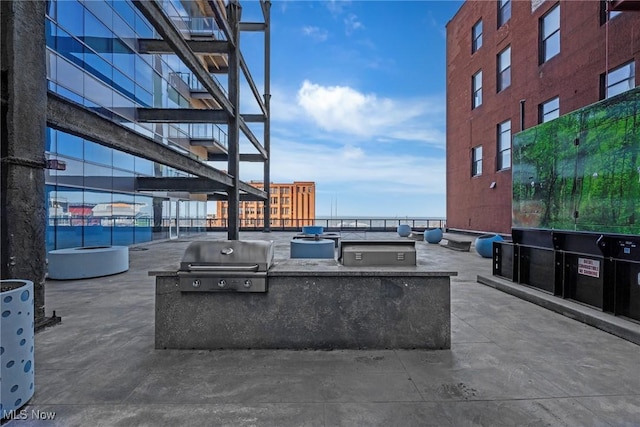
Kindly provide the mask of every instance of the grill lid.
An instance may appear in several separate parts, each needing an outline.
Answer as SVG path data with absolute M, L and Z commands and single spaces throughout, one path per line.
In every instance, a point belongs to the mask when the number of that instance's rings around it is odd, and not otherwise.
M 180 268 L 183 271 L 214 270 L 223 271 L 241 270 L 248 271 L 267 271 L 273 263 L 274 253 L 273 241 L 257 240 L 219 240 L 217 241 L 195 241 L 188 246 L 183 256 Z

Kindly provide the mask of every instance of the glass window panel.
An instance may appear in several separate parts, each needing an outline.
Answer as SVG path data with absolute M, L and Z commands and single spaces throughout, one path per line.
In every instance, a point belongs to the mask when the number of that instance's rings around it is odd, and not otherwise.
M 154 176 L 154 163 L 148 160 L 138 157 L 134 159 L 135 166 L 135 170 L 136 174 L 148 176 Z
M 113 108 L 113 90 L 89 74 L 84 74 L 84 90 L 85 98 L 90 100 L 99 106 L 109 109 Z
M 135 54 L 129 47 L 124 44 L 117 38 L 114 42 L 114 47 L 113 62 L 116 67 L 126 76 L 130 78 L 134 77 L 135 69 Z
M 85 10 L 85 32 L 82 38 L 85 44 L 110 62 L 111 62 L 113 47 L 113 33 L 104 25 L 102 21 L 97 18 L 87 10 Z M 88 3 L 104 3 L 92 1 Z M 112 20 L 106 17 L 110 24 Z M 98 15 L 103 19 L 105 18 L 103 15 Z
M 483 24 L 481 19 L 479 22 L 475 24 L 472 30 L 472 52 L 474 52 L 478 50 L 482 45 L 482 42 Z
M 138 34 L 140 38 L 154 38 L 154 33 L 151 27 L 147 23 L 146 19 L 142 18 L 138 13 L 136 13 L 135 22 L 135 29 Z
M 141 57 L 136 55 L 135 58 L 135 79 L 136 83 L 147 90 L 151 92 L 153 89 L 152 79 L 153 73 L 152 69 Z
M 112 67 L 110 63 L 108 63 L 101 57 L 97 54 L 89 50 L 85 50 L 85 70 L 89 72 L 95 76 L 102 81 L 108 84 L 112 84 Z
M 83 159 L 83 139 L 76 136 L 59 131 L 55 131 L 57 135 L 57 154 L 68 156 L 79 159 Z
M 472 176 L 477 176 L 482 174 L 482 146 L 479 146 L 472 149 Z
M 47 49 L 46 60 L 47 78 L 51 81 L 57 81 L 57 55 L 51 50 Z
M 61 29 L 58 28 L 56 40 L 56 48 L 58 53 L 72 62 L 81 67 L 83 67 L 84 61 L 84 46 L 76 39 Z
M 58 24 L 71 34 L 79 36 L 82 36 L 84 31 L 83 18 L 83 14 L 84 8 L 77 0 L 66 0 L 64 1 L 57 1 L 57 12 Z
M 124 95 L 131 99 L 134 99 L 135 95 L 134 96 L 135 90 L 135 86 L 134 82 L 118 70 L 114 70 L 113 73 L 114 88 L 121 92 Z
M 134 243 L 134 234 L 135 220 L 138 210 L 134 196 L 128 194 L 114 193 L 113 196 L 112 210 L 113 220 L 113 244 L 118 245 L 129 245 Z
M 503 25 L 510 19 L 511 15 L 511 0 L 499 0 L 498 5 L 499 9 L 498 16 L 498 25 L 499 27 Z
M 56 25 L 52 23 L 49 19 L 46 19 L 45 25 L 46 39 L 46 45 L 51 48 L 55 50 L 56 48 L 56 41 L 57 29 Z
M 116 40 L 123 45 L 125 44 L 134 49 L 135 49 L 135 44 L 136 36 L 135 32 L 132 27 L 128 25 L 125 21 L 116 14 L 114 14 L 113 19 L 113 31 L 120 39 L 114 40 L 114 48 Z
M 113 156 L 113 166 L 123 170 L 134 171 L 134 156 L 130 154 L 114 149 L 112 150 Z
M 134 241 L 136 243 L 152 241 L 153 211 L 153 198 L 137 194 L 135 196 L 135 203 L 137 207 L 136 220 L 135 218 Z
M 54 129 L 48 127 L 47 126 L 46 131 L 45 151 L 50 152 L 57 152 L 57 131 Z
M 147 107 L 151 107 L 153 104 L 153 96 L 151 93 L 137 85 L 136 84 L 135 90 L 135 94 L 136 102 L 137 102 L 143 106 Z
M 543 19 L 543 38 L 545 39 L 551 36 L 552 34 L 560 29 L 560 10 L 557 6 L 553 9 L 547 13 Z
M 82 96 L 78 95 L 78 94 L 67 89 L 62 86 L 60 86 L 56 85 L 55 89 L 57 93 L 61 96 L 71 100 L 80 104 L 82 104 L 83 100 Z
M 135 13 L 128 1 L 115 1 L 113 3 L 113 7 L 120 16 L 123 19 L 133 27 L 135 24 Z
M 551 120 L 555 118 L 559 117 L 559 98 L 557 97 L 546 102 L 541 105 L 541 118 L 540 122 L 543 123 Z
M 78 211 L 78 206 L 82 206 L 83 200 L 83 190 L 79 188 L 74 188 L 58 186 L 50 194 L 49 205 L 50 205 L 48 218 L 49 224 L 55 227 L 53 239 L 55 242 L 55 249 L 62 249 L 72 247 L 83 247 L 81 221 L 73 217 Z M 50 234 L 46 236 L 49 238 Z
M 629 79 L 634 76 L 634 63 L 632 62 L 610 71 L 608 75 L 608 83 L 613 84 L 617 83 L 621 81 Z
M 84 160 L 96 163 L 105 165 L 110 167 L 112 164 L 112 149 L 108 147 L 95 143 L 91 141 L 85 140 L 84 143 Z
M 545 44 L 544 55 L 544 60 L 546 61 L 560 53 L 560 34 L 561 33 L 557 32 L 546 40 Z
M 111 191 L 113 187 L 112 168 L 108 167 L 99 166 L 86 163 L 85 167 L 84 186 L 98 189 Z
M 85 0 L 84 4 L 86 8 L 85 11 L 85 32 L 90 30 L 89 26 L 94 25 L 95 21 L 88 21 L 87 18 L 91 11 L 94 16 L 98 17 L 106 26 L 111 27 L 112 25 L 113 10 L 110 4 L 112 0 Z
M 113 221 L 112 210 L 112 196 L 111 192 L 91 190 L 84 190 L 84 201 L 81 212 L 82 216 L 84 246 L 99 246 L 112 244 L 112 225 Z

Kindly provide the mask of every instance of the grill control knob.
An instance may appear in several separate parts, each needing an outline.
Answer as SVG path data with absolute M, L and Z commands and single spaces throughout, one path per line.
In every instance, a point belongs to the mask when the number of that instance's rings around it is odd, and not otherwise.
M 249 288 L 253 285 L 252 284 L 251 280 L 248 279 L 244 281 L 244 286 L 245 288 Z
M 218 283 L 218 287 L 223 288 L 226 286 L 226 281 L 224 279 L 220 279 Z
M 194 281 L 193 279 L 192 286 L 195 288 L 199 288 L 201 285 L 201 281 L 199 279 L 195 279 Z

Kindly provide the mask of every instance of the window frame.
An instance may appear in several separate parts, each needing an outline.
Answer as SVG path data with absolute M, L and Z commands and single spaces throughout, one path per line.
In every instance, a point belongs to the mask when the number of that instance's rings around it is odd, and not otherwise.
M 482 47 L 483 39 L 483 20 L 479 19 L 472 27 L 472 44 L 471 42 L 472 50 L 472 54 L 478 51 Z M 479 27 L 479 33 L 476 32 Z
M 478 145 L 471 149 L 471 177 L 477 177 L 482 175 L 482 165 L 483 161 L 482 154 L 482 145 Z M 479 153 L 479 158 L 478 156 Z
M 540 66 L 553 58 L 559 55 L 561 51 L 560 41 L 560 32 L 561 28 L 560 15 L 560 3 L 558 2 L 545 13 L 539 20 L 539 60 Z M 553 15 L 557 11 L 558 15 L 557 19 L 558 23 L 557 28 L 545 37 L 545 21 Z M 547 57 L 548 45 L 547 43 L 557 35 L 558 39 L 558 49 L 556 53 Z
M 497 80 L 496 85 L 498 93 L 508 88 L 511 84 L 511 47 L 510 45 L 497 54 L 497 66 L 496 68 L 497 72 Z M 503 68 L 501 63 L 503 56 L 508 50 L 508 66 Z M 507 73 L 508 80 L 505 86 L 505 79 L 504 77 Z
M 559 95 L 555 97 L 551 98 L 544 102 L 539 104 L 538 111 L 538 124 L 542 124 L 559 117 L 560 115 L 560 100 Z M 545 107 L 552 103 L 552 102 L 557 101 L 557 108 L 545 112 Z M 554 112 L 558 112 L 555 116 L 547 119 L 548 116 Z
M 635 59 L 631 59 L 631 60 L 616 67 L 611 69 L 606 73 L 602 75 L 602 98 L 607 99 L 637 87 L 636 80 L 635 63 Z M 624 79 L 618 80 L 611 84 L 609 84 L 609 79 L 612 73 L 622 70 L 624 68 L 630 66 L 632 72 L 628 77 Z M 612 88 L 624 82 L 630 82 L 633 84 L 623 91 L 610 94 L 609 91 Z
M 506 24 L 510 20 L 511 16 L 511 12 L 512 0 L 498 0 L 497 3 L 498 8 L 497 15 L 498 28 L 499 28 Z M 508 16 L 506 16 L 507 14 L 508 12 Z
M 481 106 L 483 102 L 482 95 L 482 71 L 481 69 L 474 74 L 473 73 L 472 80 L 472 109 L 475 109 Z M 480 83 L 477 88 L 476 83 Z
M 496 167 L 497 171 L 501 171 L 506 170 L 511 168 L 512 134 L 512 129 L 511 118 L 498 124 L 496 128 L 497 132 L 497 136 L 496 140 L 497 142 L 496 151 L 497 155 L 496 162 Z M 503 157 L 506 152 L 508 152 L 508 158 L 509 160 L 508 165 L 504 166 Z M 507 148 L 504 148 L 505 141 L 504 137 L 508 132 Z M 508 129 L 502 127 L 508 123 Z

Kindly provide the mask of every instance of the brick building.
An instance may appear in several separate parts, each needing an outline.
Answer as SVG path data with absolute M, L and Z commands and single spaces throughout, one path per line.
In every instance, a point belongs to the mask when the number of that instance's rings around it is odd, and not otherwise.
M 637 86 L 636 69 L 640 60 L 640 11 L 630 10 L 638 6 L 637 2 L 619 1 L 610 3 L 603 1 L 556 1 L 542 0 L 522 1 L 501 0 L 497 1 L 466 1 L 447 26 L 447 222 L 450 229 L 510 233 L 512 212 L 511 139 L 515 133 Z
M 280 227 L 300 227 L 304 225 L 313 225 L 315 217 L 315 182 L 305 181 L 295 181 L 291 183 L 270 183 L 271 221 L 271 226 Z M 264 222 L 264 202 L 254 201 L 240 201 L 240 227 L 262 227 Z M 218 227 L 224 227 L 228 218 L 227 211 L 228 205 L 226 201 L 217 201 L 216 218 L 209 220 L 209 226 Z M 248 184 L 263 190 L 263 181 L 252 181 Z

